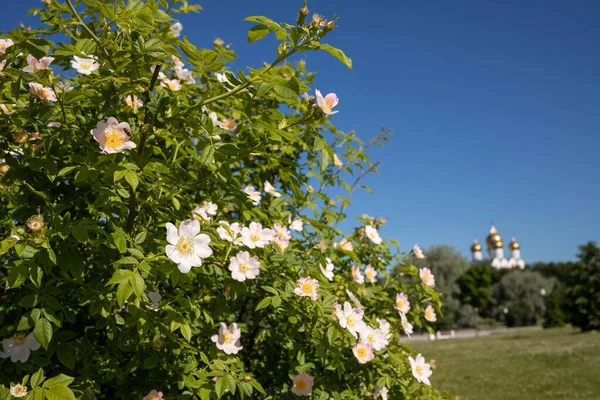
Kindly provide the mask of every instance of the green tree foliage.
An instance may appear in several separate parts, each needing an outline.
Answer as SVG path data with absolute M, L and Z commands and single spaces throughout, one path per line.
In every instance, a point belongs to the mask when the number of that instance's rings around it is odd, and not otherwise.
M 468 304 L 477 309 L 483 310 L 487 307 L 492 295 L 491 289 L 492 285 L 492 278 L 493 268 L 489 265 L 474 265 L 458 278 L 456 283 L 459 288 L 459 292 L 457 295 L 462 304 Z
M 590 242 L 579 247 L 578 261 L 573 267 L 567 281 L 566 296 L 568 300 L 568 305 L 570 313 L 570 322 L 584 331 L 600 329 L 600 249 L 595 242 Z
M 337 228 L 351 199 L 347 196 L 362 185 L 362 178 L 378 169 L 367 153 L 369 146 L 384 145 L 390 132 L 384 131 L 367 143 L 335 128 L 330 119 L 338 97 L 303 97 L 315 80 L 302 61 L 289 62 L 289 57 L 323 49 L 351 69 L 351 59 L 324 41 L 336 24 L 317 15 L 309 20 L 306 5 L 300 9 L 295 24 L 279 23 L 262 16 L 250 16 L 249 43 L 273 34 L 279 43 L 270 64 L 233 72 L 229 67 L 236 55 L 217 40 L 211 48 L 197 48 L 180 34 L 175 15 L 200 9 L 184 0 L 45 1 L 42 9 L 33 10 L 45 27 L 36 30 L 14 29 L 0 39 L 0 257 L 0 357 L 0 400 L 8 399 L 19 381 L 34 399 L 100 399 L 220 399 L 227 391 L 230 398 L 290 399 L 309 391 L 314 399 L 365 399 L 386 388 L 391 399 L 441 397 L 427 382 L 427 366 L 412 369 L 409 359 L 417 354 L 401 341 L 402 321 L 394 307 L 397 292 L 407 293 L 413 306 L 407 315 L 410 324 L 431 329 L 422 314 L 425 306 L 441 307 L 439 293 L 419 280 L 419 269 L 394 241 L 382 241 L 377 232 L 383 221 L 361 218 L 359 226 L 346 232 Z M 445 289 L 464 262 L 446 251 L 453 263 L 430 264 Z M 364 282 L 353 278 L 352 269 L 364 270 L 369 264 L 379 276 Z M 391 278 L 386 266 L 397 265 L 402 274 L 416 278 L 408 284 Z
M 553 279 L 543 277 L 540 273 L 527 270 L 511 270 L 503 276 L 499 283 L 493 287 L 493 293 L 494 303 L 492 311 L 495 318 L 499 320 L 504 320 L 508 326 L 521 326 L 534 325 L 541 322 L 546 310 L 545 301 L 545 296 L 551 292 L 555 284 Z
M 476 314 L 472 307 L 463 307 L 457 297 L 459 293 L 459 287 L 456 282 L 459 277 L 469 269 L 469 262 L 460 252 L 448 245 L 434 245 L 425 251 L 426 258 L 415 260 L 415 264 L 420 267 L 427 267 L 432 271 L 435 276 L 436 282 L 436 289 L 442 294 L 444 302 L 442 309 L 443 316 L 439 317 L 435 327 L 441 329 L 449 329 L 469 326 L 473 326 L 476 321 L 474 318 Z
M 559 292 L 562 288 L 557 285 L 557 286 L 551 293 L 546 302 L 546 312 L 544 318 L 543 327 L 546 328 L 561 327 L 565 325 L 565 316 L 562 310 L 561 305 L 562 307 L 561 300 L 564 298 L 563 294 Z

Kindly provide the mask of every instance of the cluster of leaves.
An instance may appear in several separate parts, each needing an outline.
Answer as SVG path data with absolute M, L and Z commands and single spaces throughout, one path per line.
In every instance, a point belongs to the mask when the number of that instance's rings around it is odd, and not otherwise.
M 595 330 L 600 329 L 600 249 L 595 242 L 590 242 L 579 247 L 578 261 L 573 267 L 567 279 L 565 296 L 568 300 L 568 306 L 570 317 L 570 323 L 584 331 Z
M 409 294 L 413 306 L 408 316 L 416 327 L 426 327 L 422 311 L 428 303 L 440 309 L 439 293 L 418 281 L 418 270 L 392 240 L 375 246 L 360 227 L 344 235 L 336 226 L 345 218 L 349 197 L 368 173 L 376 171 L 377 163 L 370 162 L 367 147 L 385 143 L 388 130 L 365 145 L 355 134 L 338 131 L 311 98 L 301 97 L 315 79 L 302 62 L 285 61 L 295 53 L 324 49 L 351 68 L 351 60 L 340 50 L 321 42 L 334 27 L 335 21 L 307 20 L 307 6 L 301 7 L 296 24 L 281 24 L 264 17 L 250 17 L 249 43 L 273 33 L 280 42 L 273 62 L 263 68 L 233 73 L 226 68 L 236 55 L 217 41 L 211 49 L 198 49 L 185 38 L 180 41 L 171 31 L 174 13 L 198 10 L 183 0 L 82 1 L 82 5 L 47 0 L 45 8 L 36 10 L 46 28 L 12 30 L 8 36 L 15 43 L 3 53 L 0 100 L 8 108 L 0 113 L 0 158 L 5 159 L 0 184 L 0 285 L 0 338 L 10 338 L 17 332 L 32 332 L 41 345 L 23 364 L 0 359 L 0 398 L 8 398 L 7 387 L 17 382 L 29 383 L 32 398 L 62 399 L 95 397 L 101 399 L 140 398 L 153 389 L 162 391 L 166 398 L 220 399 L 225 393 L 242 398 L 291 399 L 292 376 L 306 371 L 316 378 L 312 398 L 358 399 L 373 394 L 376 385 L 388 387 L 391 398 L 437 398 L 440 394 L 413 379 L 407 357 L 415 353 L 400 340 L 401 324 L 393 303 L 397 291 Z M 230 256 L 243 249 L 219 238 L 218 221 L 285 225 L 299 217 L 306 229 L 294 236 L 285 251 L 273 244 L 250 250 L 261 262 L 259 278 L 239 283 L 226 271 Z M 218 214 L 210 221 L 202 220 L 202 232 L 210 236 L 213 255 L 186 275 L 165 254 L 165 223 L 193 219 L 192 210 L 206 200 L 218 205 Z M 376 326 L 376 317 L 390 321 L 394 335 L 389 347 L 368 364 L 359 364 L 351 353 L 356 339 L 333 318 L 334 304 L 350 300 L 347 289 L 360 298 L 368 324 Z M 109 116 L 129 124 L 136 149 L 105 155 L 89 132 Z M 243 350 L 232 356 L 219 351 L 211 340 L 220 321 L 239 324 Z M 192 66 L 192 83 L 183 82 L 179 91 L 159 84 L 161 72 L 172 79 L 179 59 Z M 321 281 L 317 302 L 293 294 L 297 278 L 308 275 Z M 276 184 L 282 197 L 267 196 L 256 206 L 241 189 L 247 186 L 262 187 L 267 180 Z M 375 284 L 358 284 L 351 278 L 352 265 L 374 266 L 382 278 Z M 51 68 L 31 73 L 22 72 L 26 55 L 55 57 Z M 93 58 L 100 65 L 97 71 L 84 76 L 71 69 L 72 57 Z M 28 92 L 32 81 L 54 90 L 57 101 L 44 101 Z M 389 276 L 387 266 L 401 263 L 400 272 L 413 278 L 402 283 Z M 329 256 L 336 267 L 332 283 L 319 270 Z M 216 125 L 210 111 L 219 119 L 232 118 L 238 123 L 235 132 Z M 355 248 L 350 253 L 333 245 L 344 236 Z M 163 297 L 156 311 L 147 293 L 159 291 Z M 44 222 L 33 230 L 26 221 L 37 214 Z M 141 98 L 143 105 L 131 108 L 124 99 Z M 379 228 L 382 222 L 364 218 L 359 222 Z M 346 188 L 348 196 L 332 196 L 336 188 Z M 343 166 L 331 164 L 337 153 L 345 162 Z M 28 379 L 28 371 L 43 369 Z M 43 382 L 43 374 L 55 377 Z

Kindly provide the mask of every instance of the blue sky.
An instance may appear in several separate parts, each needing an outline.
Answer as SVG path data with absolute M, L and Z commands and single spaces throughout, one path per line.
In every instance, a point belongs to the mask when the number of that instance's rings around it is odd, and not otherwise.
M 483 242 L 493 219 L 506 243 L 516 235 L 526 261 L 574 260 L 578 245 L 590 240 L 600 241 L 600 156 L 600 53 L 597 48 L 600 37 L 600 3 L 592 0 L 488 1 L 484 0 L 420 1 L 371 0 L 367 3 L 336 0 L 312 0 L 309 9 L 329 17 L 339 15 L 338 27 L 325 41 L 344 50 L 354 61 L 353 73 L 327 54 L 308 53 L 307 68 L 317 72 L 317 87 L 323 92 L 336 92 L 340 98 L 339 111 L 332 120 L 342 131 L 354 129 L 365 141 L 378 133 L 382 124 L 394 130 L 391 145 L 373 152 L 373 158 L 382 160 L 379 174 L 370 176 L 366 183 L 374 189 L 374 197 L 363 191 L 355 195 L 350 213 L 385 217 L 389 220 L 380 233 L 385 237 L 398 239 L 405 251 L 417 241 L 422 247 L 446 242 L 467 254 L 474 235 Z M 274 57 L 273 37 L 248 46 L 245 33 L 251 25 L 242 19 L 250 15 L 266 15 L 278 21 L 293 22 L 302 1 L 284 0 L 205 0 L 201 14 L 182 16 L 183 34 L 199 46 L 209 46 L 215 36 L 226 40 L 240 56 L 237 67 L 258 66 Z M 34 26 L 36 18 L 26 16 L 26 10 L 39 4 L 39 0 L 20 0 L 0 14 L 0 30 L 10 29 L 20 21 Z

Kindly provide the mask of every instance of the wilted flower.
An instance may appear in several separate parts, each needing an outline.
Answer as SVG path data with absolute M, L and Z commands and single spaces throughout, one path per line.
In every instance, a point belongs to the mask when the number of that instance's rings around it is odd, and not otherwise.
M 0 104 L 0 109 L 4 114 L 9 115 L 13 113 L 15 111 L 13 110 L 9 110 L 7 106 L 4 104 Z
M 232 273 L 232 279 L 242 282 L 248 279 L 253 279 L 257 277 L 260 273 L 260 263 L 257 256 L 251 257 L 248 251 L 239 251 L 236 256 L 230 259 L 230 263 L 228 268 Z
M 7 165 L 5 159 L 0 159 L 0 173 L 1 173 L 5 174 L 9 169 L 8 163 Z
M 227 241 L 232 242 L 237 245 L 242 245 L 241 236 L 241 231 L 242 229 L 239 223 L 237 222 L 232 223 L 231 225 L 226 221 L 221 220 L 219 223 L 221 226 L 217 227 L 217 232 L 220 238 Z
M 246 186 L 243 190 L 247 195 L 254 205 L 256 205 L 260 204 L 261 199 L 262 195 L 261 192 L 257 191 L 254 187 L 255 186 Z
M 323 111 L 327 115 L 333 115 L 339 111 L 332 111 L 332 108 L 336 106 L 339 102 L 338 98 L 335 93 L 330 93 L 323 97 L 320 91 L 316 89 L 316 98 L 317 104 Z
M 9 357 L 14 364 L 18 361 L 24 363 L 28 360 L 31 351 L 38 350 L 41 346 L 32 333 L 26 334 L 22 332 L 18 332 L 11 338 L 2 340 L 2 347 L 4 351 L 0 353 L 0 358 L 7 358 Z
M 413 247 L 413 252 L 416 258 L 422 259 L 426 257 L 425 256 L 422 250 L 417 243 Z
M 36 96 L 42 100 L 46 102 L 53 102 L 57 101 L 56 95 L 54 91 L 50 88 L 35 82 L 29 82 L 29 91 Z
M 137 95 L 128 95 L 125 99 L 126 104 L 130 107 L 137 111 L 139 108 L 143 106 L 143 102 L 139 99 Z
M 79 73 L 85 75 L 89 75 L 93 72 L 99 69 L 100 66 L 96 59 L 92 57 L 86 57 L 84 58 L 76 56 L 73 56 L 73 60 L 71 62 L 71 66 Z
M 330 258 L 326 256 L 326 266 L 324 269 L 322 265 L 320 265 L 320 268 L 323 274 L 329 281 L 333 281 L 334 276 L 333 269 L 334 271 L 334 266 Z
M 337 316 L 339 323 L 342 328 L 346 328 L 356 339 L 358 333 L 362 332 L 366 329 L 366 325 L 363 320 L 363 310 L 360 308 L 352 308 L 349 302 L 344 302 L 343 308 L 340 308 L 335 311 L 335 315 Z
M 155 390 L 151 390 L 143 399 L 144 400 L 162 400 L 163 398 L 163 393 L 159 391 Z
M 129 140 L 130 138 L 131 130 L 130 125 L 126 122 L 119 123 L 115 117 L 109 117 L 106 123 L 98 121 L 96 129 L 92 129 L 91 133 L 93 137 L 99 144 L 103 152 L 107 154 L 119 153 L 125 150 L 136 148 L 136 144 Z
M 248 227 L 244 227 L 241 231 L 242 243 L 246 246 L 252 249 L 257 247 L 260 248 L 264 248 L 273 238 L 272 231 L 267 228 L 263 228 L 260 223 L 252 222 Z
M 0 39 L 0 55 L 4 55 L 7 49 L 15 43 L 10 39 Z
M 181 84 L 179 80 L 177 79 L 170 79 L 166 78 L 161 81 L 160 86 L 169 88 L 172 91 L 177 91 L 181 90 Z
M 373 347 L 369 343 L 359 342 L 353 348 L 353 353 L 357 359 L 360 364 L 364 364 L 374 359 Z
M 370 265 L 368 265 L 365 270 L 365 274 L 367 281 L 371 283 L 375 283 L 377 279 L 377 271 Z
M 337 154 L 334 153 L 334 165 L 337 167 L 341 167 L 343 166 L 343 162 L 342 161 Z
M 410 308 L 410 303 L 408 300 L 408 296 L 404 293 L 397 293 L 396 298 L 396 309 L 400 312 L 405 314 L 409 312 Z
M 147 294 L 148 298 L 152 301 L 153 305 L 151 309 L 155 311 L 159 311 L 159 304 L 162 298 L 162 297 L 159 291 L 158 290 L 155 292 L 148 292 Z
M 432 374 L 429 364 L 425 363 L 425 360 L 421 354 L 418 354 L 416 358 L 408 357 L 412 370 L 412 374 L 418 381 L 427 385 L 430 385 L 430 381 L 429 378 Z
M 236 323 L 232 323 L 229 328 L 225 322 L 221 322 L 219 325 L 219 331 L 218 335 L 213 335 L 211 339 L 216 345 L 218 349 L 223 350 L 227 354 L 237 354 L 242 348 L 240 341 L 241 332 Z
M 320 26 L 322 27 L 326 25 L 327 21 L 323 16 L 316 13 L 314 13 L 312 17 L 311 24 L 313 26 Z
M 54 59 L 53 57 L 43 57 L 38 60 L 33 55 L 29 54 L 27 57 L 27 66 L 23 68 L 23 71 L 29 73 L 34 73 L 38 71 L 43 69 L 47 69 Z
M 305 373 L 300 373 L 302 374 L 296 375 L 293 379 L 293 383 L 292 392 L 298 396 L 311 396 L 312 392 L 312 388 L 314 383 L 314 378 L 309 375 Z
M 383 242 L 377 230 L 373 226 L 367 225 L 369 226 L 365 226 L 365 233 L 368 238 L 375 244 L 377 245 Z
M 44 219 L 42 215 L 34 215 L 30 217 L 29 217 L 26 223 L 29 228 L 30 229 L 35 232 L 41 230 L 45 225 Z
M 280 197 L 281 195 L 269 181 L 265 181 L 264 184 L 264 191 L 274 197 Z
M 352 276 L 353 278 L 357 283 L 362 284 L 364 283 L 364 276 L 361 271 L 359 267 L 356 264 L 352 266 Z
M 436 322 L 437 319 L 435 311 L 431 305 L 428 305 L 425 310 L 424 315 L 425 319 L 430 322 Z
M 410 336 L 413 332 L 413 326 L 408 320 L 405 314 L 401 312 L 399 312 L 399 314 L 401 318 L 401 323 L 404 330 L 408 337 L 410 338 Z
M 166 255 L 173 261 L 178 264 L 178 269 L 183 273 L 188 273 L 192 267 L 199 267 L 202 263 L 201 258 L 206 258 L 212 255 L 212 249 L 209 247 L 210 239 L 207 234 L 199 234 L 200 230 L 200 225 L 198 220 L 189 220 L 182 221 L 178 229 L 170 222 L 166 224 L 168 245 L 165 247 Z
M 302 277 L 297 280 L 298 287 L 294 289 L 294 293 L 299 296 L 304 297 L 310 297 L 313 301 L 317 300 L 318 296 L 317 290 L 319 287 L 318 281 L 309 277 Z
M 354 304 L 357 308 L 362 309 L 364 308 L 358 299 L 350 290 L 346 289 L 346 293 L 350 299 Z
M 223 40 L 219 38 L 215 38 L 213 41 L 213 44 L 218 46 L 222 46 L 224 43 L 224 41 Z
M 293 220 L 290 225 L 290 229 L 297 231 L 303 231 L 303 223 L 302 219 L 298 218 L 294 220 Z
M 25 397 L 27 394 L 27 387 L 20 384 L 16 384 L 10 388 L 10 393 L 12 397 L 18 398 Z
M 419 272 L 419 275 L 422 281 L 425 285 L 433 287 L 435 284 L 435 280 L 434 276 L 428 268 L 421 268 Z
M 183 29 L 183 25 L 179 22 L 174 22 L 170 27 L 170 31 L 173 36 L 178 37 L 180 36 Z

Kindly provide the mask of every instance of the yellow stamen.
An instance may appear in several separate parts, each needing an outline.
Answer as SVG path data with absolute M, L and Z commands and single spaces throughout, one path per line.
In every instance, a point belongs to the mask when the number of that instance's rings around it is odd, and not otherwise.
M 184 236 L 181 236 L 178 241 L 176 245 L 176 248 L 180 254 L 184 256 L 188 256 L 192 254 L 194 250 L 194 243 L 193 238 L 188 237 Z
M 105 135 L 105 147 L 114 150 L 120 149 L 125 142 L 126 138 L 122 131 L 118 129 L 112 129 L 107 131 Z

